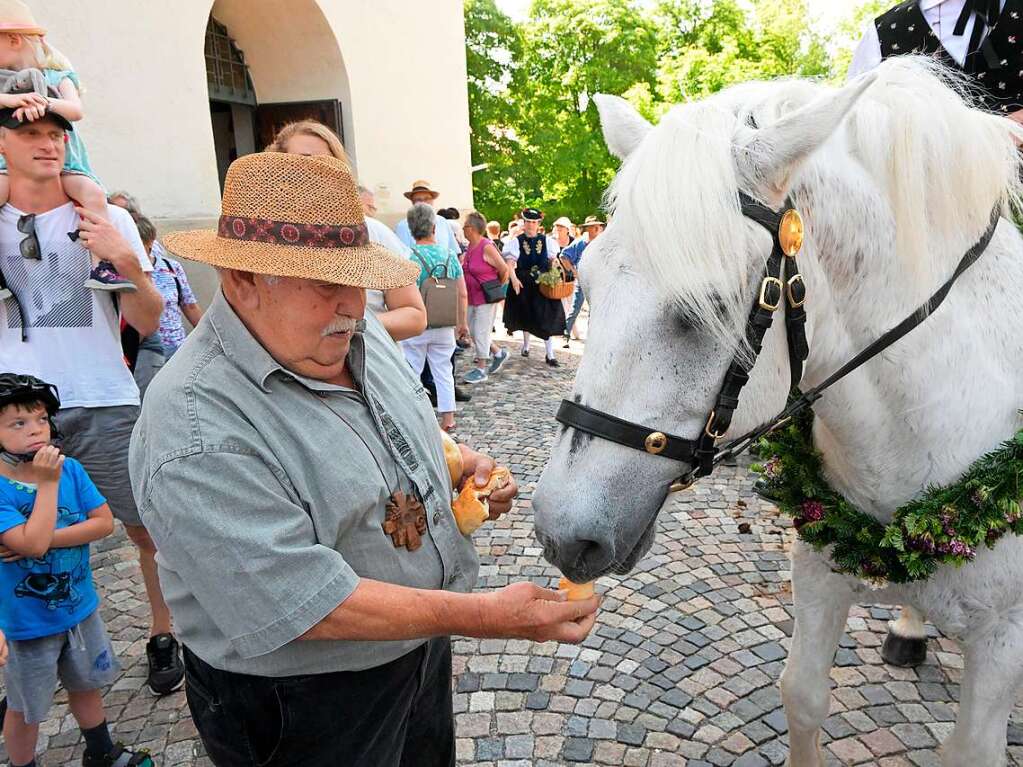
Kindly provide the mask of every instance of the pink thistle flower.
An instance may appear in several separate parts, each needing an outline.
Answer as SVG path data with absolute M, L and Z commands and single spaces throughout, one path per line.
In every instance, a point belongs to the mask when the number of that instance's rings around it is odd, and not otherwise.
M 824 507 L 819 501 L 811 500 L 803 503 L 801 509 L 803 518 L 808 521 L 818 521 L 822 519 L 824 515 Z

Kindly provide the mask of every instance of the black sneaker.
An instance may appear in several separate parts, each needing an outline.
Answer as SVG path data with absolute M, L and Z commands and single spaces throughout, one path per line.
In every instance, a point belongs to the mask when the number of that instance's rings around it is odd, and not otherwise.
M 83 767 L 155 767 L 155 763 L 146 749 L 140 749 L 136 751 L 129 750 L 122 743 L 116 743 L 110 752 L 100 757 L 83 754 L 82 761 Z
M 552 357 L 548 357 L 545 361 L 548 366 L 554 368 L 560 367 L 560 364 L 557 359 Z
M 152 637 L 147 644 L 146 651 L 149 669 L 148 686 L 155 695 L 167 695 L 182 687 L 184 677 L 184 669 L 180 655 L 180 649 L 179 644 L 172 634 L 164 633 Z
M 472 394 L 464 388 L 456 385 L 454 388 L 456 402 L 469 402 L 472 398 Z

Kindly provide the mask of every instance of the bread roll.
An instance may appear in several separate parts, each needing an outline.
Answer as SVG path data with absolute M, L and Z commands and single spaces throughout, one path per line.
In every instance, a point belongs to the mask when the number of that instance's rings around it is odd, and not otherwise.
M 498 467 L 493 471 L 487 484 L 481 488 L 476 487 L 474 477 L 467 478 L 458 496 L 452 506 L 453 512 L 460 531 L 464 536 L 472 533 L 488 519 L 490 514 L 488 499 L 491 494 L 505 485 L 510 478 L 510 473 L 506 468 Z
M 463 457 L 457 444 L 447 432 L 441 431 L 442 444 L 451 482 L 452 489 L 457 488 L 464 471 Z
M 566 592 L 569 601 L 577 601 L 587 599 L 594 595 L 594 581 L 578 584 L 571 581 L 564 577 L 559 580 L 558 590 Z

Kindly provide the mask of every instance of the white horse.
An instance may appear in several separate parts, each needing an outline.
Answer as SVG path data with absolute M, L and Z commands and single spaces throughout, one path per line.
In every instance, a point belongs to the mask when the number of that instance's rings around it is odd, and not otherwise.
M 614 222 L 586 253 L 580 276 L 592 308 L 589 338 L 573 390 L 573 400 L 624 419 L 690 438 L 700 433 L 739 340 L 772 244 L 766 231 L 740 213 L 739 189 L 778 210 L 789 197 L 806 221 L 807 238 L 799 259 L 807 286 L 809 356 L 802 385 L 814 386 L 924 302 L 945 280 L 987 227 L 993 207 L 1015 205 L 1019 200 L 1021 163 L 1013 140 L 1021 132 L 1008 120 L 969 109 L 937 66 L 907 57 L 892 60 L 841 89 L 796 80 L 744 84 L 701 102 L 677 106 L 654 128 L 617 97 L 596 97 L 607 144 L 624 162 L 609 195 Z M 1020 429 L 1023 400 L 1023 240 L 1011 222 L 1002 219 L 986 252 L 955 284 L 947 301 L 920 327 L 832 389 L 815 405 L 815 437 L 830 483 L 860 508 L 882 521 L 929 485 L 954 482 L 974 461 Z M 795 629 L 781 687 L 790 733 L 790 764 L 799 767 L 823 765 L 817 736 L 829 709 L 829 672 L 852 602 L 913 605 L 964 647 L 965 665 L 958 722 L 942 749 L 945 766 L 993 767 L 1006 761 L 1006 726 L 1023 673 L 1023 540 L 1008 535 L 960 569 L 944 565 L 927 581 L 875 591 L 851 577 L 833 572 L 826 555 L 797 540 L 792 550 Z M 575 581 L 629 571 L 649 548 L 669 484 L 685 466 L 572 430 L 562 430 L 533 499 L 537 533 L 547 558 Z M 768 420 L 784 407 L 790 379 L 784 324 L 779 315 L 768 334 L 729 433 L 736 436 Z

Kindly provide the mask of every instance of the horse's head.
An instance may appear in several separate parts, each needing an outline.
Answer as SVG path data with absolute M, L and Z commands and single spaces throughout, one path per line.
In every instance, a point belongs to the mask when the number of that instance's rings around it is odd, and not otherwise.
M 591 307 L 587 344 L 571 398 L 578 403 L 663 432 L 694 439 L 703 430 L 730 360 L 742 353 L 745 324 L 772 248 L 772 236 L 761 226 L 743 216 L 738 199 L 740 190 L 776 209 L 783 205 L 794 177 L 804 160 L 836 133 L 844 116 L 872 80 L 865 78 L 837 91 L 805 83 L 786 83 L 786 99 L 770 98 L 777 84 L 751 84 L 732 89 L 703 102 L 676 107 L 656 127 L 649 124 L 621 98 L 595 96 L 609 150 L 625 161 L 609 195 L 615 216 L 605 233 L 585 251 L 580 278 Z M 537 535 L 547 558 L 573 580 L 586 581 L 608 572 L 628 572 L 651 545 L 658 515 L 672 481 L 689 467 L 564 427 L 533 498 Z M 784 405 L 790 379 L 783 322 L 775 321 L 732 422 L 732 432 L 741 433 Z

